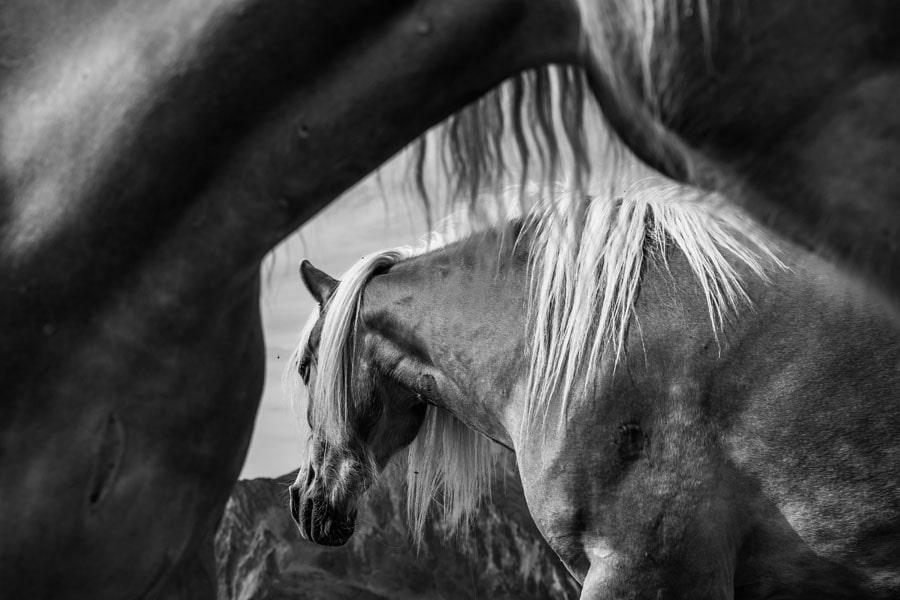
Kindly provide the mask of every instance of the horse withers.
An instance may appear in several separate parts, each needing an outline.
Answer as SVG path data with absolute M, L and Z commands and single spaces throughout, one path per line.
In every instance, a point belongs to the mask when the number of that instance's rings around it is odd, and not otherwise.
M 529 508 L 545 538 L 583 584 L 582 598 L 888 598 L 900 594 L 900 492 L 895 484 L 900 466 L 900 339 L 880 311 L 843 282 L 832 267 L 798 248 L 777 246 L 745 225 L 741 213 L 710 207 L 682 189 L 664 186 L 641 190 L 615 202 L 594 199 L 584 217 L 593 224 L 579 244 L 566 235 L 574 213 L 548 209 L 429 251 L 394 250 L 368 256 L 337 281 L 304 262 L 301 275 L 321 307 L 310 319 L 286 377 L 308 393 L 309 457 L 291 491 L 291 509 L 303 536 L 322 544 L 342 544 L 353 534 L 355 502 L 390 458 L 409 445 L 410 515 L 419 525 L 435 497 L 451 523 L 463 525 L 485 490 L 493 442 L 515 451 Z

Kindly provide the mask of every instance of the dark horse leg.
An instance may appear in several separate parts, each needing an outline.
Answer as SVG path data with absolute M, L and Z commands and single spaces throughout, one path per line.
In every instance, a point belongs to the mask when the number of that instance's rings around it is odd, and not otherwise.
M 578 60 L 578 19 L 571 7 L 556 0 L 328 0 L 72 0 L 8 0 L 0 4 L 0 388 L 0 587 L 6 597 L 116 599 L 212 595 L 211 586 L 193 587 L 191 572 L 204 572 L 194 554 L 205 550 L 245 457 L 263 382 L 264 356 L 258 306 L 260 260 L 278 241 L 425 129 L 519 70 L 549 62 Z

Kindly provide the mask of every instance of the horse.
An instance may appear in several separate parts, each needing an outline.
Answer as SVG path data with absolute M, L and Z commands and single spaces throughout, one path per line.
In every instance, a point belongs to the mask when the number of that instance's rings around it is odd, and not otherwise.
M 303 537 L 323 545 L 345 544 L 354 531 L 356 504 L 392 457 L 407 452 L 410 520 L 420 530 L 434 500 L 449 529 L 463 530 L 486 490 L 496 444 L 514 452 L 529 509 L 545 539 L 583 586 L 581 598 L 742 598 L 894 598 L 900 591 L 900 436 L 900 336 L 877 302 L 844 280 L 834 266 L 807 250 L 764 234 L 730 204 L 673 183 L 643 183 L 617 199 L 593 197 L 582 215 L 552 205 L 470 234 L 367 255 L 338 280 L 303 261 L 301 278 L 319 306 L 307 320 L 284 381 L 308 430 L 307 457 L 291 490 L 291 513 Z
M 5 392 L 0 408 L 0 585 L 7 594 L 36 598 L 85 597 L 97 598 L 212 597 L 212 535 L 245 455 L 262 386 L 263 357 L 258 305 L 260 260 L 270 249 L 372 169 L 446 117 L 455 114 L 440 145 L 450 173 L 461 189 L 479 189 L 511 163 L 503 133 L 514 133 L 516 153 L 552 169 L 567 144 L 586 169 L 585 135 L 578 121 L 589 91 L 604 91 L 583 5 L 555 0 L 414 0 L 390 5 L 372 0 L 168 0 L 150 3 L 133 0 L 7 0 L 0 4 L 0 314 L 0 386 Z M 865 20 L 841 3 L 864 40 L 890 27 L 888 8 Z M 880 64 L 836 60 L 829 73 L 884 72 L 889 56 Z M 802 23 L 804 5 L 774 12 L 788 23 Z M 745 103 L 746 89 L 733 84 L 715 98 L 732 93 Z M 834 57 L 853 40 L 834 36 Z M 795 39 L 793 28 L 781 27 L 771 35 Z M 819 50 L 821 38 L 813 38 L 804 57 Z M 617 105 L 602 101 L 613 124 Z M 511 77 L 510 85 L 488 96 L 483 95 Z M 881 163 L 867 160 L 854 173 Z
M 536 103 L 532 80 L 548 81 L 548 63 L 575 64 L 580 53 L 580 19 L 575 6 L 555 0 L 417 0 L 412 2 L 280 0 L 6 0 L 0 4 L 0 384 L 0 588 L 6 596 L 36 598 L 212 598 L 216 594 L 211 540 L 246 453 L 263 384 L 264 355 L 258 303 L 260 262 L 275 245 L 357 181 L 427 129 L 510 77 L 522 111 Z M 582 85 L 571 69 L 560 68 L 562 87 Z

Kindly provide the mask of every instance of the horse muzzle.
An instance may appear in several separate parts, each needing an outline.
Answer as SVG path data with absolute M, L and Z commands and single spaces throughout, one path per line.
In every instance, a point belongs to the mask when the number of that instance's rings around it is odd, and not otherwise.
M 290 508 L 292 517 L 304 539 L 326 546 L 340 546 L 346 543 L 354 532 L 357 513 L 356 509 L 342 510 L 332 505 L 323 494 L 314 493 L 314 489 L 308 488 L 305 492 L 295 483 L 290 488 Z

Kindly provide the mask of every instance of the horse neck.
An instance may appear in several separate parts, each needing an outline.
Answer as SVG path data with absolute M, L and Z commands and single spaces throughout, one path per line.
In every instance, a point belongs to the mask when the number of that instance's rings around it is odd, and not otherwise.
M 511 442 L 505 413 L 516 392 L 524 383 L 526 364 L 523 351 L 526 331 L 526 257 L 512 251 L 510 236 L 502 240 L 497 233 L 491 233 L 451 247 L 400 263 L 372 280 L 367 287 L 363 304 L 363 321 L 369 329 L 403 351 L 406 356 L 414 357 L 415 368 L 434 377 L 437 391 L 429 400 L 452 414 L 472 428 L 508 446 Z
M 387 6 L 375 0 L 340 0 L 336 2 L 245 0 L 174 0 L 163 3 L 142 3 L 137 0 L 72 3 L 51 12 L 29 0 L 15 0 L 0 7 L 3 23 L 22 22 L 22 34 L 12 27 L 0 42 L 0 53 L 12 58 L 0 84 L 0 173 L 8 200 L 0 231 L 1 250 L 24 270 L 48 280 L 39 293 L 44 296 L 113 288 L 140 263 L 161 262 L 163 269 L 185 271 L 178 285 L 205 287 L 250 280 L 264 254 L 278 241 L 428 127 L 522 68 L 566 57 L 570 23 L 557 4 L 504 0 L 456 2 L 452 8 L 431 0 Z M 434 77 L 455 82 L 444 94 L 384 93 L 388 90 L 430 89 Z M 94 261 L 84 248 L 114 248 Z M 468 40 L 491 40 L 490 46 L 465 44 Z
M 367 326 L 440 370 L 444 377 L 453 381 L 452 392 L 440 398 L 442 405 L 468 424 L 511 447 L 531 446 L 548 450 L 547 432 L 573 419 L 592 420 L 596 414 L 592 398 L 607 389 L 610 378 L 626 375 L 635 365 L 656 373 L 655 387 L 670 385 L 663 380 L 677 375 L 652 365 L 674 365 L 686 354 L 700 358 L 691 366 L 700 372 L 719 358 L 728 340 L 712 321 L 704 291 L 681 250 L 671 249 L 666 260 L 648 259 L 641 281 L 641 289 L 628 326 L 624 356 L 618 365 L 612 352 L 607 354 L 592 380 L 576 382 L 575 401 L 563 408 L 555 398 L 535 411 L 527 409 L 527 347 L 529 343 L 527 261 L 528 239 L 522 239 L 513 254 L 510 249 L 513 236 L 510 232 L 504 241 L 496 233 L 401 263 L 387 273 L 373 278 L 366 290 L 363 311 Z M 746 287 L 761 296 L 768 285 L 740 261 L 732 261 Z M 726 318 L 729 336 L 739 335 L 743 305 Z M 568 443 L 554 433 L 554 442 Z M 539 443 L 531 444 L 533 436 L 539 436 Z

